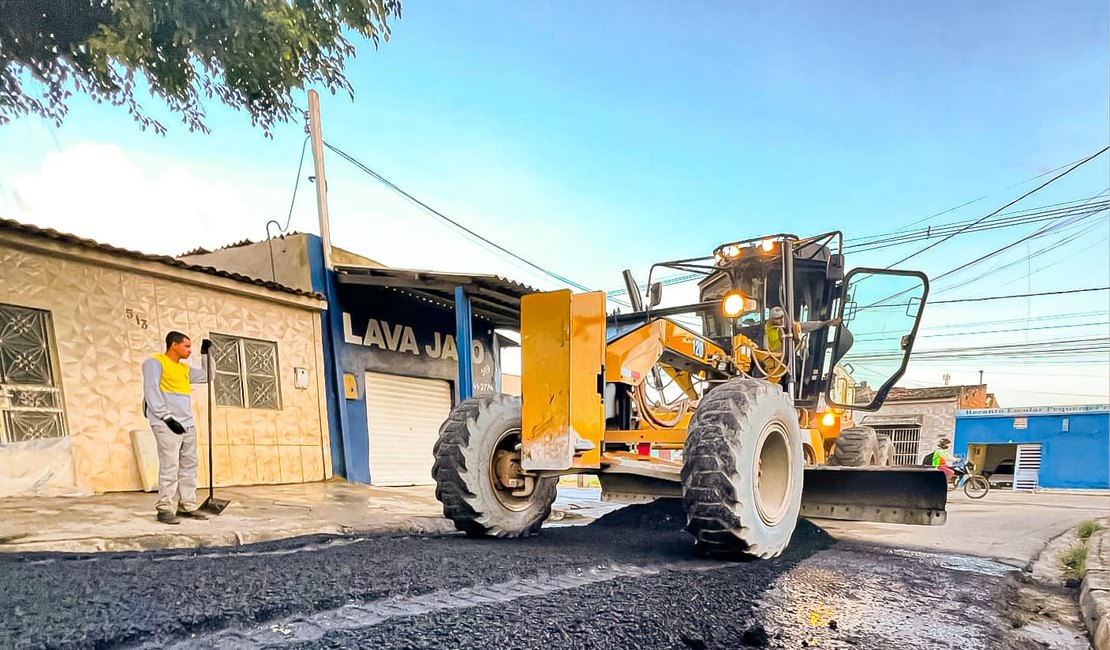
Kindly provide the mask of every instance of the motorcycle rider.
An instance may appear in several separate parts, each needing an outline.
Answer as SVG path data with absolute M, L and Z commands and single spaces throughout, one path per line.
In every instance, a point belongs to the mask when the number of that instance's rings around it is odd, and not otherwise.
M 945 473 L 947 480 L 952 480 L 955 474 L 950 466 L 956 462 L 957 458 L 953 455 L 949 449 L 952 442 L 949 438 L 943 438 L 938 442 L 938 446 L 932 455 L 932 466 Z

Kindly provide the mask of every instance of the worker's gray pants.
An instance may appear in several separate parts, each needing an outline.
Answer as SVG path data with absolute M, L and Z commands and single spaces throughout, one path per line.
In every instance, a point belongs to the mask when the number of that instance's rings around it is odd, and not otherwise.
M 197 439 L 195 427 L 187 427 L 185 434 L 176 434 L 164 425 L 151 424 L 151 427 L 157 444 L 159 464 L 159 498 L 156 508 L 158 512 L 175 513 L 179 510 L 192 511 L 197 509 L 196 496 L 198 460 L 197 453 Z

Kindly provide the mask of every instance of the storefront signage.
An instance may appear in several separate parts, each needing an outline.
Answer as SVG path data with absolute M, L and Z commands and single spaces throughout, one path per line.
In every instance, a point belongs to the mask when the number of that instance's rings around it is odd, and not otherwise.
M 1110 403 L 1100 405 L 1058 406 L 1036 407 L 1023 407 L 976 409 L 965 409 L 957 411 L 957 416 L 989 416 L 1042 415 L 1100 413 L 1110 411 Z
M 368 318 L 363 335 L 355 334 L 350 313 L 344 312 L 342 316 L 345 343 L 377 348 L 387 351 L 410 354 L 414 356 L 427 356 L 433 359 L 457 360 L 457 347 L 453 335 L 435 331 L 425 334 L 426 338 L 423 342 L 418 339 L 412 326 L 401 323 L 391 323 L 382 319 Z M 486 352 L 484 344 L 479 340 L 473 340 L 473 364 L 479 365 L 485 362 Z

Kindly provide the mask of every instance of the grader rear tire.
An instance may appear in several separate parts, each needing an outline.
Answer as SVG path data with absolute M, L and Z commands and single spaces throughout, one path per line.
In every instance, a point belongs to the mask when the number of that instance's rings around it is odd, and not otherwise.
M 864 426 L 858 426 L 842 430 L 837 438 L 834 449 L 827 463 L 832 466 L 856 467 L 875 466 L 879 464 L 879 446 L 876 433 L 872 427 Z
M 800 509 L 804 460 L 801 434 L 792 402 L 780 387 L 761 380 L 737 378 L 714 388 L 701 401 L 691 420 L 684 448 L 684 463 L 681 473 L 684 506 L 687 517 L 687 530 L 694 535 L 699 549 L 707 555 L 725 558 L 751 557 L 768 558 L 777 556 L 786 548 L 796 525 Z
M 876 432 L 878 465 L 884 467 L 889 467 L 894 465 L 894 448 L 892 439 L 889 433 L 884 433 Z
M 436 496 L 443 506 L 444 516 L 452 520 L 458 530 L 475 537 L 486 536 L 504 538 L 525 537 L 537 534 L 550 513 L 557 491 L 557 478 L 534 479 L 532 492 L 524 497 L 513 495 L 520 487 L 507 487 L 499 480 L 496 465 L 500 458 L 504 463 L 516 453 L 518 464 L 521 429 L 521 401 L 519 397 L 498 394 L 482 396 L 465 400 L 456 407 L 441 427 L 433 452 L 435 459 L 432 474 L 436 482 Z

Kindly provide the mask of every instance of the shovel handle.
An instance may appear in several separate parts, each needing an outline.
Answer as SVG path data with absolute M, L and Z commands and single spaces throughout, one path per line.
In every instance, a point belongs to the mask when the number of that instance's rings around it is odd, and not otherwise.
M 214 408 L 215 404 L 214 395 L 214 381 L 213 364 L 211 356 L 211 349 L 205 356 L 207 399 L 207 416 L 208 456 L 209 500 L 214 499 L 213 441 Z

